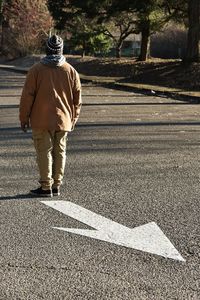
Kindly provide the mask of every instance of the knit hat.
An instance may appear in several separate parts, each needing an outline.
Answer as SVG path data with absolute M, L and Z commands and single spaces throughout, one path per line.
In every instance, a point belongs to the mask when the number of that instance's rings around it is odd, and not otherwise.
M 46 43 L 46 47 L 47 47 L 46 49 L 47 55 L 62 55 L 63 53 L 63 42 L 62 38 L 56 35 L 52 35 L 54 36 L 49 37 Z

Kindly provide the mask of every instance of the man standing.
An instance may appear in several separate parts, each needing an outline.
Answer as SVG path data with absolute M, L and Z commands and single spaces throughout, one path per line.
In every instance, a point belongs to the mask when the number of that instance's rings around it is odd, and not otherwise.
M 36 64 L 29 70 L 24 86 L 20 102 L 19 116 L 22 130 L 26 131 L 29 126 L 30 119 L 34 144 L 36 151 L 40 177 L 39 181 L 41 186 L 35 190 L 30 193 L 40 197 L 50 197 L 60 195 L 60 187 L 62 183 L 64 172 L 66 157 L 66 145 L 67 133 L 73 129 L 79 117 L 82 102 L 81 97 L 81 85 L 78 73 L 71 65 L 66 62 L 63 53 L 63 41 L 61 37 L 54 35 L 47 40 L 46 47 L 46 56 L 40 62 Z

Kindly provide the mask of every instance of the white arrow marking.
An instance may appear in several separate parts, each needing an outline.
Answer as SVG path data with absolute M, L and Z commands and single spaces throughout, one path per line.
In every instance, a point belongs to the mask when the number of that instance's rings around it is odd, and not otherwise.
M 96 230 L 84 229 L 69 228 L 53 227 L 53 228 L 81 235 L 100 240 L 131 248 L 159 255 L 168 258 L 181 261 L 185 261 L 184 259 L 157 225 L 155 222 L 152 222 L 132 229 L 122 225 L 84 208 L 71 202 L 65 201 L 40 201 L 44 204 L 66 215 L 92 227 Z

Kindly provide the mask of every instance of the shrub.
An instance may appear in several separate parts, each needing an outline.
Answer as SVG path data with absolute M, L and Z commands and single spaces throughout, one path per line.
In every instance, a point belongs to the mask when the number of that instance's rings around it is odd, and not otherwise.
M 5 2 L 3 9 L 3 19 L 2 40 L 2 51 L 4 55 L 15 57 L 20 56 L 24 56 L 31 53 L 35 53 L 40 51 L 42 47 L 42 43 L 43 39 L 47 36 L 53 25 L 53 22 L 47 7 L 46 1 L 42 0 L 10 0 L 11 3 Z

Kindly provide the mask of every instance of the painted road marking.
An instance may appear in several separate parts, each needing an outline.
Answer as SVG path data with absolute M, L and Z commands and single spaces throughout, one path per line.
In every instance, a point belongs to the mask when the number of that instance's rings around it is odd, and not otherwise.
M 185 261 L 185 260 L 176 249 L 155 222 L 151 222 L 147 224 L 136 227 L 132 229 L 122 225 L 73 203 L 68 201 L 40 201 L 44 204 L 66 215 L 92 227 L 95 230 L 85 229 L 72 228 L 52 227 L 56 229 L 73 233 L 108 242 L 142 251 L 158 255 L 180 261 Z

